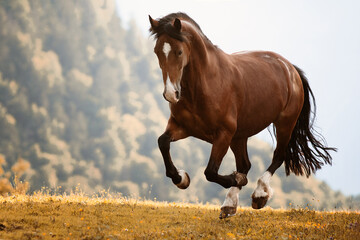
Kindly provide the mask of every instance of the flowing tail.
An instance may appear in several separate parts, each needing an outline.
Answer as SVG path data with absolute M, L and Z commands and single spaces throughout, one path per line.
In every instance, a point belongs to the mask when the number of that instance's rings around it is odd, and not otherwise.
M 316 131 L 313 127 L 313 123 L 316 113 L 316 105 L 314 96 L 304 73 L 301 69 L 294 65 L 302 80 L 304 92 L 304 103 L 301 112 L 294 129 L 286 151 L 285 162 L 285 166 L 286 174 L 289 175 L 291 171 L 297 175 L 305 175 L 308 177 L 322 167 L 324 163 L 332 165 L 332 158 L 329 151 L 337 151 L 337 148 L 327 147 L 324 137 Z M 311 99 L 312 99 L 314 110 L 311 109 Z

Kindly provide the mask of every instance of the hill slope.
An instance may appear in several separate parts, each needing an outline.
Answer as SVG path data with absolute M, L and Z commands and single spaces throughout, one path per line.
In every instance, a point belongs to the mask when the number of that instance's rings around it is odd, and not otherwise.
M 81 195 L 61 196 L 52 196 L 40 194 L 31 197 L 20 195 L 15 197 L 5 198 L 0 197 L 0 237 L 6 239 L 31 239 L 35 238 L 48 239 L 63 239 L 67 237 L 77 239 L 219 239 L 347 239 L 360 239 L 360 214 L 355 212 L 318 212 L 307 209 L 275 210 L 268 208 L 261 210 L 254 210 L 247 208 L 239 209 L 236 216 L 223 220 L 218 219 L 218 208 L 212 205 L 186 204 L 145 201 L 139 201 L 134 199 L 114 198 L 107 196 L 99 198 L 89 198 Z
M 203 174 L 211 146 L 194 139 L 184 140 L 171 145 L 175 164 L 189 172 L 192 182 L 188 190 L 180 191 L 165 177 L 162 159 L 157 147 L 157 138 L 164 130 L 169 113 L 167 104 L 163 99 L 161 77 L 155 56 L 152 52 L 153 42 L 140 34 L 134 22 L 128 31 L 122 27 L 120 19 L 115 15 L 115 1 L 22 1 L 0 1 L 0 151 L 6 159 L 5 171 L 8 172 L 20 156 L 31 163 L 31 168 L 23 178 L 29 181 L 32 191 L 45 187 L 53 188 L 60 186 L 68 190 L 80 184 L 84 191 L 91 192 L 107 189 L 127 195 L 143 196 L 160 200 L 221 203 L 227 191 L 218 186 L 207 182 Z M 290 203 L 302 205 L 310 204 L 319 208 L 354 207 L 355 200 L 345 198 L 341 193 L 332 191 L 326 184 L 313 178 L 308 179 L 291 176 L 286 178 L 283 170 L 279 170 L 272 182 L 276 194 L 268 204 L 273 207 L 286 207 Z M 248 205 L 257 179 L 270 163 L 273 148 L 255 138 L 249 141 L 249 153 L 253 166 L 249 174 L 249 183 L 242 191 L 239 202 L 243 205 Z M 235 166 L 232 154 L 228 153 L 220 170 L 225 173 L 232 172 Z

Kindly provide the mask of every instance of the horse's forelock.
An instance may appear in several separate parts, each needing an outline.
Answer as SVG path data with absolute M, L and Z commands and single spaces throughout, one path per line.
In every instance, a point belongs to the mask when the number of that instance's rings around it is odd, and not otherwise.
M 204 36 L 200 27 L 195 21 L 186 14 L 181 12 L 177 12 L 179 13 L 172 13 L 162 18 L 158 19 L 157 18 L 158 24 L 159 25 L 155 27 L 151 27 L 150 30 L 151 35 L 154 35 L 157 40 L 161 35 L 166 34 L 173 38 L 183 42 L 188 40 L 187 39 L 186 35 L 187 36 L 186 32 L 179 31 L 174 27 L 173 23 L 176 18 L 187 21 L 188 22 L 198 29 L 199 32 Z
M 165 22 L 161 19 L 159 20 L 159 24 L 155 29 L 154 27 L 150 28 L 150 32 L 152 36 L 153 34 L 157 40 L 161 35 L 166 34 L 173 38 L 178 40 L 182 42 L 186 41 L 186 38 L 184 33 L 179 31 L 173 26 L 172 22 Z

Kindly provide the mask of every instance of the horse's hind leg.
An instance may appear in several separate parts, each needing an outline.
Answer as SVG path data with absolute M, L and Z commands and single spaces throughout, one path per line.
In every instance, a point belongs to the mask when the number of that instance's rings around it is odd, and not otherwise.
M 279 121 L 275 123 L 276 130 L 277 144 L 273 157 L 271 164 L 265 173 L 259 178 L 257 183 L 257 187 L 252 195 L 252 207 L 255 209 L 259 209 L 264 207 L 268 200 L 272 197 L 273 191 L 270 185 L 270 181 L 272 176 L 277 169 L 281 166 L 284 161 L 287 147 L 291 137 L 292 132 L 296 122 L 296 120 L 285 120 Z
M 247 139 L 233 139 L 230 146 L 235 156 L 237 172 L 243 174 L 244 180 L 244 184 L 245 186 L 247 181 L 246 176 L 249 170 L 250 170 L 251 164 L 248 157 L 247 148 Z M 220 219 L 235 215 L 238 203 L 238 196 L 242 186 L 236 186 L 230 188 L 227 194 L 224 202 L 221 208 Z
M 175 141 L 188 137 L 185 131 L 182 130 L 171 118 L 168 122 L 167 128 L 165 132 L 158 138 L 158 145 L 160 150 L 163 157 L 164 162 L 166 170 L 166 176 L 172 179 L 173 183 L 180 189 L 186 189 L 190 184 L 190 178 L 188 174 L 183 170 L 177 170 L 172 161 L 170 153 L 170 142 Z

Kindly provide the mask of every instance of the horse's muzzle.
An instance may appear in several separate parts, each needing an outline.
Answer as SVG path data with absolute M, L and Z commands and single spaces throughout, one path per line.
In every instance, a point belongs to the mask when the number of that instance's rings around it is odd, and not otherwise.
M 176 90 L 172 91 L 167 91 L 166 88 L 163 94 L 164 99 L 171 103 L 177 103 L 180 99 L 180 91 Z

